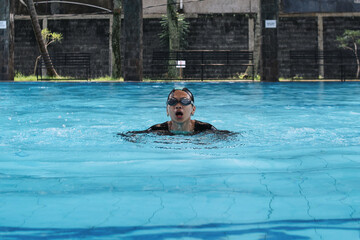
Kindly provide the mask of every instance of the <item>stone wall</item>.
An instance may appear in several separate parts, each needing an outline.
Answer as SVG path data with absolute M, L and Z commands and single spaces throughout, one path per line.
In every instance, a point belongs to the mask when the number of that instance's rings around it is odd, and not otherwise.
M 235 51 L 244 50 L 248 50 L 249 46 L 248 45 L 249 28 L 248 19 L 244 14 L 213 14 L 209 15 L 199 15 L 199 18 L 190 19 L 190 32 L 188 36 L 188 50 L 230 50 Z M 199 67 L 187 67 L 184 71 L 185 76 L 192 78 L 201 78 L 201 75 L 206 78 L 232 78 L 245 73 L 247 66 L 237 66 L 231 67 L 227 66 L 215 65 L 201 68 Z M 213 64 L 226 63 L 226 60 L 206 60 L 206 64 Z M 236 61 L 231 61 L 230 64 L 240 64 Z
M 183 9 L 186 14 L 205 14 L 228 13 L 244 13 L 257 12 L 259 7 L 259 1 L 255 0 L 227 0 L 225 5 L 223 1 L 215 0 L 205 0 L 207 1 L 200 0 L 192 1 L 184 0 L 183 3 Z M 41 4 L 37 4 L 36 8 L 39 15 L 60 14 L 78 14 L 101 13 L 105 13 L 108 11 L 84 5 L 79 5 L 67 3 L 58 3 L 60 2 L 51 3 L 51 1 L 46 2 L 42 0 L 34 0 L 34 2 L 42 2 Z M 143 0 L 143 10 L 144 16 L 149 15 L 159 15 L 166 14 L 166 8 L 167 0 Z M 88 4 L 111 10 L 113 9 L 113 1 L 95 0 L 82 0 L 80 1 L 71 1 L 73 2 L 83 4 Z M 26 7 L 19 1 L 15 1 L 16 15 L 24 15 L 28 14 Z
M 63 52 L 71 52 L 90 53 L 90 74 L 92 78 L 110 75 L 110 61 L 109 38 L 110 31 L 109 26 L 109 19 L 83 19 L 73 20 L 68 19 L 64 20 L 48 20 L 48 28 L 52 31 L 62 33 L 64 38 L 62 42 L 49 47 L 49 52 L 56 54 Z
M 325 17 L 323 21 L 324 21 L 324 50 L 332 50 L 338 48 L 336 40 L 336 37 L 342 35 L 346 29 L 356 30 L 360 30 L 360 17 Z
M 210 15 L 200 15 L 196 18 L 187 18 L 190 24 L 186 50 L 248 50 L 248 18 L 243 14 L 212 14 Z M 167 71 L 167 67 L 157 65 L 157 66 L 152 65 L 152 54 L 154 50 L 167 50 L 166 46 L 160 44 L 160 40 L 159 35 L 161 31 L 160 19 L 146 19 L 144 25 L 144 76 L 152 78 L 160 77 L 164 77 Z M 221 67 L 207 67 L 204 74 L 211 78 L 220 77 L 227 77 L 242 73 L 247 69 L 244 67 L 235 68 Z M 201 68 L 191 68 L 188 64 L 185 70 L 184 68 L 184 74 L 191 78 L 200 78 L 201 72 Z M 222 63 L 216 61 L 213 63 Z
M 35 61 L 39 53 L 37 44 L 31 23 L 29 20 L 15 20 L 15 45 L 14 52 L 15 72 L 21 73 L 25 75 L 30 75 L 34 73 L 34 69 Z
M 48 28 L 53 32 L 63 33 L 63 39 L 60 43 L 56 43 L 49 46 L 49 54 L 68 53 L 76 52 L 85 53 L 89 53 L 91 59 L 90 66 L 91 64 L 90 74 L 92 78 L 110 75 L 110 61 L 109 38 L 109 19 L 77 19 L 75 20 L 67 19 L 61 20 L 48 20 Z M 17 20 L 15 24 L 15 71 L 17 71 L 27 75 L 32 74 L 36 58 L 39 54 L 38 48 L 30 21 L 26 20 Z
M 13 10 L 12 2 L 8 0 L 0 0 L 0 19 L 1 23 L 0 32 L 0 81 L 6 80 L 5 81 L 14 79 L 14 70 L 13 65 L 14 67 L 13 57 L 14 53 L 13 50 L 14 46 L 13 41 L 14 33 Z
M 336 41 L 336 37 L 342 35 L 345 29 L 360 30 L 360 17 L 348 16 L 350 17 L 326 16 L 323 17 L 323 50 L 327 55 L 320 66 L 321 61 L 314 59 L 290 60 L 290 51 L 307 51 L 314 52 L 318 51 L 318 16 L 305 16 L 303 17 L 281 17 L 279 21 L 278 37 L 279 50 L 279 54 L 278 58 L 279 62 L 280 77 L 288 78 L 297 77 L 305 79 L 318 79 L 321 75 L 321 68 L 323 68 L 323 77 L 327 79 L 340 79 L 343 72 L 346 78 L 354 78 L 356 70 L 356 64 L 355 59 L 350 51 L 343 51 L 343 53 L 333 53 L 340 50 Z M 341 69 L 339 62 L 342 57 L 346 65 Z
M 62 19 L 60 20 L 48 20 L 47 24 L 51 31 L 63 33 L 65 39 L 60 43 L 49 47 L 49 53 L 72 52 L 82 52 L 91 54 L 91 78 L 111 75 L 109 38 L 110 19 Z M 249 50 L 249 19 L 243 14 L 213 14 L 211 15 L 201 15 L 188 19 L 190 26 L 190 32 L 187 37 L 189 50 Z M 301 50 L 318 51 L 318 16 L 311 16 L 293 17 L 281 16 L 278 25 L 278 37 L 279 51 L 278 55 L 280 76 L 286 78 L 293 77 L 292 71 L 296 72 L 302 68 L 305 73 L 303 78 L 318 78 L 320 71 L 318 64 L 309 67 L 302 63 L 291 67 L 289 53 L 294 50 Z M 19 20 L 15 21 L 15 70 L 27 74 L 32 74 L 35 60 L 38 55 L 38 51 L 31 25 L 29 20 Z M 163 77 L 168 69 L 153 65 L 153 50 L 167 50 L 166 46 L 162 45 L 159 38 L 161 27 L 159 18 L 144 18 L 144 77 L 155 78 Z M 342 34 L 345 29 L 360 29 L 360 17 L 334 17 L 324 16 L 323 20 L 324 30 L 324 51 L 337 50 L 336 37 Z M 325 65 L 325 77 L 330 77 L 339 70 Z M 219 76 L 219 71 L 227 74 L 228 69 L 212 69 L 214 77 Z M 228 70 L 233 74 L 245 72 L 242 68 Z M 199 75 L 199 69 L 195 69 L 192 74 Z M 190 71 L 190 68 L 185 70 Z
M 150 78 L 163 75 L 165 73 L 163 67 L 154 65 L 152 60 L 153 56 L 153 51 L 167 51 L 167 46 L 161 43 L 159 35 L 162 29 L 160 23 L 161 19 L 155 18 L 144 18 L 143 28 L 144 26 L 143 33 L 143 74 L 145 78 Z
M 234 14 L 244 13 L 257 12 L 259 8 L 259 0 L 226 0 L 226 5 L 223 1 L 215 0 L 208 0 L 204 1 L 200 0 L 196 1 L 183 0 L 183 11 L 188 14 L 216 14 L 220 13 L 224 14 L 229 13 L 236 13 Z M 144 11 L 144 15 L 166 14 L 166 6 L 167 0 L 143 0 Z
M 211 15 L 199 15 L 198 18 L 193 18 L 189 19 L 190 25 L 190 32 L 188 36 L 188 49 L 195 50 L 202 50 L 206 49 L 219 50 L 248 50 L 248 20 L 246 16 L 242 14 L 213 14 Z
M 100 8 L 91 7 L 91 6 L 82 5 L 66 3 L 58 3 L 60 2 L 51 3 L 51 1 L 46 2 L 42 0 L 34 0 L 37 12 L 39 15 L 62 14 L 79 14 L 100 13 L 104 13 L 108 12 L 99 8 L 111 10 L 113 9 L 113 1 L 95 0 L 68 1 L 73 2 L 81 4 L 88 4 L 100 7 Z M 28 11 L 24 4 L 21 3 L 21 1 L 14 1 L 15 5 L 15 11 L 16 15 L 27 15 Z M 41 2 L 41 4 L 36 4 L 37 2 Z
M 337 36 L 341 36 L 346 29 L 353 30 L 360 30 L 360 17 L 325 17 L 323 21 L 324 21 L 324 50 L 327 51 L 341 50 L 338 46 L 338 42 L 336 40 Z M 345 50 L 337 57 L 343 59 L 344 65 L 342 69 L 340 68 L 339 64 L 335 64 L 337 60 L 329 59 L 326 61 L 325 70 L 328 76 L 335 76 L 340 77 L 341 71 L 345 76 L 347 78 L 354 78 L 356 75 L 356 58 L 350 50 Z
M 318 47 L 317 17 L 291 17 L 285 18 L 283 17 L 279 19 L 278 36 L 278 42 L 279 46 L 278 48 L 279 72 L 279 76 L 287 78 L 292 77 L 304 68 L 306 76 L 298 76 L 301 77 L 314 78 L 319 76 L 319 71 L 317 66 L 312 67 L 306 66 L 302 64 L 291 66 L 290 55 L 290 51 L 299 50 L 312 51 L 316 51 Z

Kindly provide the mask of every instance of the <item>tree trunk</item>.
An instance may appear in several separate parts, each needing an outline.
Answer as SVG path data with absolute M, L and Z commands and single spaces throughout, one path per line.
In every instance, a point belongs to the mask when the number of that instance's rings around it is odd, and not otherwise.
M 36 75 L 37 68 L 39 60 L 41 59 L 41 55 L 37 57 L 35 62 L 33 74 Z
M 169 52 L 179 50 L 180 45 L 178 29 L 178 22 L 176 13 L 176 0 L 167 0 L 167 11 L 169 39 Z M 177 74 L 176 61 L 174 60 L 170 60 L 169 62 L 169 66 L 168 71 L 169 77 L 176 77 L 179 75 Z
M 113 16 L 112 37 L 112 44 L 113 58 L 112 77 L 115 78 L 120 78 L 121 76 L 121 24 L 122 3 L 122 0 L 114 0 L 114 11 Z
M 260 9 L 257 13 L 255 21 L 255 34 L 254 38 L 255 38 L 253 55 L 254 73 L 254 80 L 256 76 L 259 75 L 260 64 L 261 56 L 261 14 Z M 259 5 L 260 7 L 260 1 L 258 1 Z
M 143 81 L 143 5 L 142 0 L 123 0 L 124 22 L 124 48 L 123 71 L 124 81 Z
M 53 65 L 49 55 L 44 41 L 41 34 L 41 29 L 39 24 L 38 19 L 33 0 L 27 0 L 27 4 L 29 13 L 30 15 L 33 28 L 38 45 L 39 49 L 44 61 L 47 71 L 48 76 L 53 77 L 57 77 L 58 75 Z
M 357 65 L 356 79 L 360 78 L 359 77 L 360 71 L 360 61 L 358 53 L 358 47 L 356 42 L 354 39 L 354 51 L 356 59 Z
M 278 51 L 278 26 L 275 26 L 275 28 L 267 28 L 265 25 L 266 20 L 274 20 L 277 25 L 279 18 L 279 7 L 278 0 L 260 0 L 261 16 L 261 21 L 262 25 L 261 30 L 262 34 L 261 49 L 261 81 L 268 82 L 275 82 L 279 81 L 279 74 Z
M 0 20 L 5 22 L 5 28 L 0 30 L 0 81 L 6 80 L 4 81 L 14 80 L 14 2 L 11 0 L 0 0 Z

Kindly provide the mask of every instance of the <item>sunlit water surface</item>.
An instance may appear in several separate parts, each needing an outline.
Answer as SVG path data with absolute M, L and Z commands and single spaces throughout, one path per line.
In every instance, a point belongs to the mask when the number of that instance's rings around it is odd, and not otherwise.
M 360 239 L 360 83 L 280 83 L 272 84 L 250 83 L 13 83 L 1 83 L 0 91 L 0 239 L 240 239 Z M 201 134 L 193 136 L 160 136 L 151 134 L 125 138 L 116 135 L 131 130 L 143 130 L 154 124 L 166 121 L 165 100 L 171 88 L 185 86 L 194 92 L 197 110 L 194 118 L 235 133 L 229 137 L 216 134 Z

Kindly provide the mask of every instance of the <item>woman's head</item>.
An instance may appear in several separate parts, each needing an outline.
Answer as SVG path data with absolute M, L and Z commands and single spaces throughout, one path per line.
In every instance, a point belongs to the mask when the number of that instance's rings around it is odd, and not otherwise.
M 191 120 L 191 116 L 195 113 L 196 108 L 194 104 L 194 97 L 192 93 L 186 88 L 182 88 L 184 89 L 174 89 L 169 93 L 167 101 L 167 113 L 171 118 L 171 120 L 177 123 L 183 123 L 187 121 Z
M 178 90 L 181 91 L 182 91 L 188 94 L 193 103 L 194 103 L 194 97 L 190 90 L 187 88 L 178 89 L 174 88 L 169 94 L 168 97 L 168 101 L 171 96 L 172 98 L 173 93 Z

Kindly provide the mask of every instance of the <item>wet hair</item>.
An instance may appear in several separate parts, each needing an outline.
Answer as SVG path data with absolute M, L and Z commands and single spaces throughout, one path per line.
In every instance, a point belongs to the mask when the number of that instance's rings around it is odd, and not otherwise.
M 167 99 L 169 99 L 176 90 L 178 90 L 183 91 L 189 95 L 191 100 L 192 100 L 193 103 L 194 101 L 194 97 L 190 90 L 188 88 L 184 88 L 180 89 L 174 88 L 169 94 Z

